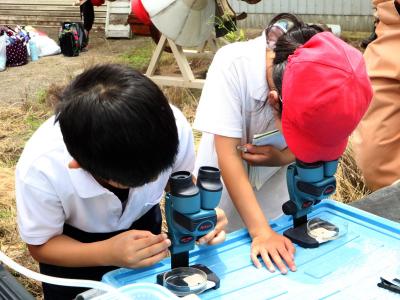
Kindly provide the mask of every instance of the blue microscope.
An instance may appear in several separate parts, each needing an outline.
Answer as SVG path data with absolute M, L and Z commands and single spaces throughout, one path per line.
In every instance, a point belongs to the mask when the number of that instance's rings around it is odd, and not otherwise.
M 189 251 L 193 249 L 197 240 L 213 230 L 217 223 L 217 218 L 215 209 L 218 205 L 221 197 L 223 187 L 220 178 L 220 172 L 218 168 L 204 166 L 199 169 L 197 183 L 195 184 L 191 173 L 186 171 L 179 171 L 172 174 L 169 179 L 170 189 L 166 196 L 165 211 L 166 219 L 168 227 L 168 235 L 171 242 L 170 250 L 171 254 L 171 269 L 182 267 L 189 267 L 189 256 Z M 196 268 L 201 270 L 207 274 L 207 279 L 215 283 L 214 289 L 219 288 L 219 277 L 204 265 L 197 264 L 190 267 Z M 158 274 L 157 279 L 157 283 L 162 284 L 162 274 Z
M 318 247 L 320 243 L 314 238 L 309 236 L 307 232 L 307 216 L 312 210 L 313 206 L 334 193 L 336 189 L 336 180 L 334 176 L 336 172 L 338 164 L 338 160 L 330 161 L 324 161 L 312 163 L 305 163 L 297 159 L 296 162 L 290 165 L 287 170 L 287 183 L 290 200 L 284 203 L 282 207 L 284 214 L 293 216 L 293 227 L 287 230 L 282 234 L 293 242 L 304 248 L 314 248 Z

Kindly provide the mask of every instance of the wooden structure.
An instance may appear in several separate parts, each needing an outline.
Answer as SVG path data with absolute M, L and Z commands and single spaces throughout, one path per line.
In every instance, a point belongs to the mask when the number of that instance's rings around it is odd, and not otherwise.
M 106 38 L 131 38 L 131 30 L 129 25 L 127 21 L 129 15 L 131 11 L 131 0 L 117 0 L 112 2 L 106 2 L 107 6 L 106 18 L 105 27 L 105 32 Z
M 202 89 L 205 81 L 204 79 L 199 79 L 195 78 L 188 61 L 186 57 L 207 56 L 213 56 L 218 48 L 215 38 L 211 37 L 201 46 L 196 50 L 185 50 L 180 46 L 175 44 L 175 42 L 162 34 L 157 46 L 154 51 L 147 70 L 146 75 L 156 83 L 161 86 L 172 86 Z M 167 44 L 168 44 L 176 61 L 182 76 L 177 76 L 155 75 L 155 72 L 162 54 Z M 205 50 L 208 43 L 210 51 Z
M 59 27 L 61 22 L 70 21 L 80 21 L 80 11 L 79 6 L 73 6 L 73 0 L 0 0 L 0 24 L 17 25 L 30 25 L 40 27 Z M 95 7 L 95 28 L 104 28 L 106 17 L 106 5 Z

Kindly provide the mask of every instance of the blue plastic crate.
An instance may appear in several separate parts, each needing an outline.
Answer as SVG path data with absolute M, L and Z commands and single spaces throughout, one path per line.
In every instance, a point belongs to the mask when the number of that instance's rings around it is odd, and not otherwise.
M 271 274 L 266 268 L 256 269 L 250 259 L 250 238 L 246 230 L 240 230 L 228 235 L 227 241 L 221 245 L 197 247 L 190 253 L 190 264 L 202 263 L 215 272 L 221 280 L 220 288 L 216 290 L 209 290 L 200 295 L 201 299 L 323 299 L 400 299 L 399 295 L 377 287 L 381 275 L 390 279 L 394 277 L 400 278 L 400 224 L 379 217 L 331 200 L 326 200 L 317 205 L 309 217 L 319 217 L 323 219 L 328 219 L 338 224 L 346 223 L 348 227 L 346 236 L 326 243 L 315 249 L 305 249 L 296 246 L 296 259 L 297 271 L 282 275 L 277 271 Z M 116 287 L 120 287 L 135 282 L 156 282 L 156 274 L 170 270 L 170 259 L 168 258 L 151 267 L 137 270 L 121 268 L 104 275 L 103 281 Z M 290 227 L 292 223 L 290 217 L 284 216 L 272 222 L 272 228 L 281 233 Z

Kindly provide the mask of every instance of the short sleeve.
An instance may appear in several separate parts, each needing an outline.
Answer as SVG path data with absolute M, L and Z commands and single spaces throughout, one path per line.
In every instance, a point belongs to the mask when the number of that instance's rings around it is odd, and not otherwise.
M 242 137 L 242 108 L 240 90 L 241 83 L 239 75 L 235 67 L 232 54 L 236 50 L 229 45 L 220 49 L 216 54 L 210 66 L 197 110 L 195 121 L 193 126 L 196 130 L 229 137 L 238 138 Z
M 191 126 L 181 111 L 177 108 L 171 105 L 176 121 L 178 131 L 179 143 L 178 153 L 176 157 L 172 172 L 181 171 L 186 171 L 193 172 L 195 159 L 195 153 L 194 140 Z
M 16 178 L 16 191 L 17 219 L 19 232 L 22 240 L 28 244 L 35 245 L 40 245 L 45 243 L 50 239 L 55 236 L 62 234 L 65 220 L 65 216 L 61 202 L 53 191 L 50 183 L 46 183 L 45 176 L 37 172 L 28 173 L 27 176 L 43 177 L 40 181 L 42 186 L 35 186 L 25 180 L 19 178 L 17 169 Z

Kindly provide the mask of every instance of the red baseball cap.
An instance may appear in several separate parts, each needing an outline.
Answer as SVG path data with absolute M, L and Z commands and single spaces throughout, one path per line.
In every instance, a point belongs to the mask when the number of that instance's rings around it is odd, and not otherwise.
M 372 90 L 362 53 L 329 32 L 323 32 L 315 35 L 306 43 L 297 49 L 289 58 L 284 74 L 282 86 L 282 100 L 283 104 L 282 119 L 282 131 L 288 146 L 297 159 L 309 163 L 320 161 L 329 161 L 338 159 L 343 153 L 346 147 L 348 138 L 366 112 L 372 98 Z

